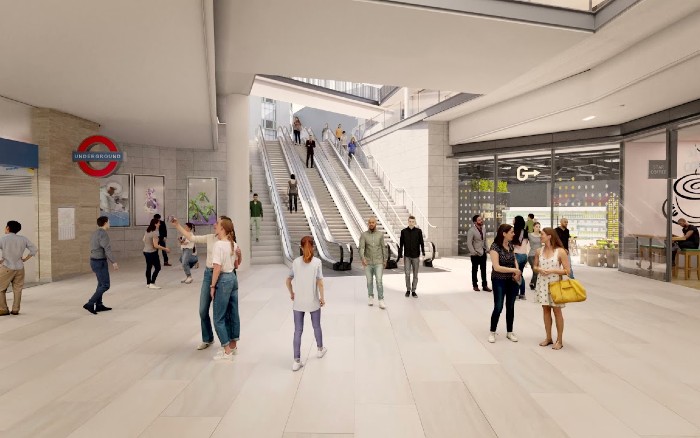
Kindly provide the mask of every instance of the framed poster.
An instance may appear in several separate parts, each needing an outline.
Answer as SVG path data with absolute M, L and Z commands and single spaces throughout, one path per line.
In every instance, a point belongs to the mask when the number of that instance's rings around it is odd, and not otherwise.
M 199 178 L 193 177 L 188 179 L 188 213 L 187 215 L 188 221 L 196 225 L 213 225 L 217 219 L 217 178 Z
M 165 220 L 164 209 L 164 176 L 144 175 L 134 175 L 134 187 L 133 192 L 134 204 L 134 217 L 136 226 L 148 226 L 155 213 L 160 214 L 163 220 Z
M 100 215 L 107 216 L 111 227 L 127 227 L 131 226 L 130 215 L 131 174 L 115 174 L 100 180 Z

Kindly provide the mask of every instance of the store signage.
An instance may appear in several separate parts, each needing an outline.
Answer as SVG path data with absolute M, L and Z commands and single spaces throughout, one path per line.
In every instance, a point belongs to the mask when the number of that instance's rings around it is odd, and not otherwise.
M 541 173 L 541 172 L 535 169 L 531 170 L 526 166 L 520 166 L 517 168 L 516 175 L 518 180 L 521 181 L 526 181 L 530 176 L 535 177 Z
M 99 178 L 106 177 L 111 175 L 118 170 L 119 166 L 123 161 L 123 154 L 112 140 L 104 136 L 96 135 L 89 137 L 82 141 L 77 150 L 72 154 L 72 161 L 77 162 L 81 170 L 89 176 Z M 104 152 L 91 152 L 91 149 L 98 145 L 103 145 L 107 147 L 108 151 Z M 102 168 L 96 168 L 91 165 L 90 162 L 107 162 L 106 166 Z
M 668 179 L 668 168 L 666 160 L 649 160 L 649 166 L 648 179 Z

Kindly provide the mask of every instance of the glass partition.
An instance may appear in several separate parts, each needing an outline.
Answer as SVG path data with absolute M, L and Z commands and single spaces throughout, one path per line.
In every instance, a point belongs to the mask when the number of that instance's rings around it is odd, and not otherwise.
M 469 255 L 466 240 L 468 231 L 472 226 L 472 217 L 477 214 L 484 216 L 484 230 L 489 246 L 493 239 L 496 221 L 494 215 L 495 205 L 500 203 L 494 203 L 494 196 L 502 202 L 504 194 L 500 192 L 494 193 L 494 157 L 485 157 L 459 163 L 458 233 L 458 255 Z
M 678 265 L 672 272 L 672 282 L 700 290 L 700 270 L 698 266 L 700 259 L 700 252 L 698 246 L 697 235 L 685 238 L 685 235 L 695 227 L 700 227 L 700 125 L 694 125 L 678 129 L 678 137 L 676 159 L 676 177 L 673 181 L 671 197 L 671 209 L 665 208 L 665 212 L 671 211 L 673 240 L 679 251 L 672 265 Z M 687 223 L 684 228 L 680 223 L 683 218 Z

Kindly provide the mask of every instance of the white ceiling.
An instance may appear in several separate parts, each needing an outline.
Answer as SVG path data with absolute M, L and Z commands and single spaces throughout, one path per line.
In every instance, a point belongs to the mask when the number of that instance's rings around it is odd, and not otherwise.
M 35 106 L 54 108 L 99 123 L 102 133 L 124 142 L 167 146 L 212 147 L 215 107 L 212 101 L 214 94 L 213 65 L 207 66 L 208 51 L 205 46 L 205 9 L 212 13 L 212 0 L 130 0 L 108 1 L 80 0 L 34 0 L 30 1 L 0 0 L 0 95 Z
M 700 82 L 696 80 L 700 65 L 700 3 L 682 0 L 645 0 L 588 39 L 559 57 L 553 59 L 491 94 L 471 101 L 458 108 L 442 113 L 433 120 L 450 120 L 450 144 L 483 141 L 618 124 L 670 107 L 700 98 Z M 581 119 L 595 114 L 595 119 L 586 122 Z M 584 72 L 567 79 L 558 80 L 578 72 Z

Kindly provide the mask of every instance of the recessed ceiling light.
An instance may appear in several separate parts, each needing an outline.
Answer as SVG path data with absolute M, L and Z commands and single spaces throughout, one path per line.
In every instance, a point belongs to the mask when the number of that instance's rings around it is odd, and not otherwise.
M 584 121 L 588 121 L 593 119 L 597 116 L 591 115 L 593 116 L 589 116 L 582 119 Z

